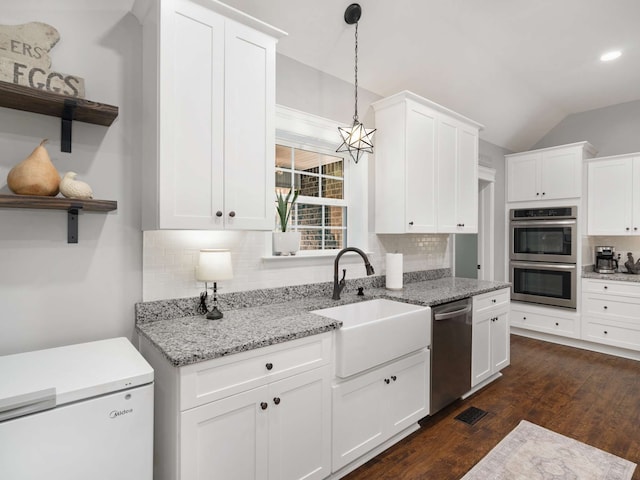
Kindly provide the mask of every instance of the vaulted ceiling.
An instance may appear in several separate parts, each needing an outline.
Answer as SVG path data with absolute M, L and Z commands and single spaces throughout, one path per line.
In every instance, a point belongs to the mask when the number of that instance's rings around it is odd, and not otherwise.
M 359 0 L 363 13 L 358 26 L 359 42 L 359 85 L 384 97 L 407 89 L 458 112 L 485 125 L 481 138 L 514 151 L 527 150 L 568 114 L 640 99 L 640 0 Z M 350 0 L 222 0 L 228 4 L 287 32 L 288 36 L 280 40 L 277 49 L 279 53 L 346 81 L 353 82 L 354 26 L 345 23 L 343 16 Z M 599 60 L 600 54 L 613 49 L 622 50 L 622 56 L 614 62 L 604 63 Z

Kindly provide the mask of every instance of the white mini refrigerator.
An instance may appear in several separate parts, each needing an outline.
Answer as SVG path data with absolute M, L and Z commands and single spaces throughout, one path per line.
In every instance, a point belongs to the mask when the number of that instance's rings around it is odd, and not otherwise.
M 125 337 L 0 357 L 0 478 L 10 480 L 152 480 L 153 424 L 153 369 Z

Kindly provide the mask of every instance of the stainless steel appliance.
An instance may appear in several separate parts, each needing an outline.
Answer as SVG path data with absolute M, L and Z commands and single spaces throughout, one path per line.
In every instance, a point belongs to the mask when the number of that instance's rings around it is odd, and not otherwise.
M 471 352 L 472 330 L 472 307 L 471 298 L 432 307 L 431 377 L 430 415 L 440 410 L 470 390 L 471 386 Z
M 595 246 L 595 256 L 594 271 L 598 273 L 603 273 L 607 274 L 616 272 L 618 268 L 618 262 L 615 256 L 615 247 L 609 246 Z
M 561 207 L 518 209 L 510 209 L 510 263 L 511 299 L 513 300 L 576 309 L 577 217 L 577 206 Z
M 510 209 L 510 260 L 573 263 L 577 262 L 577 207 L 556 207 L 552 208 L 530 209 Z
M 511 300 L 514 300 L 576 309 L 576 264 L 510 261 Z

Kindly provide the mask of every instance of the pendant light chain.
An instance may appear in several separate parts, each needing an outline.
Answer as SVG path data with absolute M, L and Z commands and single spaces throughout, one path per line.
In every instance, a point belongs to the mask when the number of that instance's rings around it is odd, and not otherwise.
M 355 77 L 355 103 L 354 114 L 353 118 L 356 123 L 358 120 L 358 21 L 355 24 L 355 65 L 354 69 Z

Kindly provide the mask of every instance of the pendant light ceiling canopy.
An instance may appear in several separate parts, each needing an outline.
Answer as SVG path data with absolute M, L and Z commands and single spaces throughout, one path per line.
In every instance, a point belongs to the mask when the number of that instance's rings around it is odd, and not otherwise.
M 358 57 L 358 22 L 361 16 L 362 11 L 359 4 L 355 3 L 348 6 L 344 14 L 344 19 L 346 23 L 350 25 L 355 24 L 355 107 L 352 127 L 337 127 L 343 142 L 336 151 L 339 152 L 348 152 L 356 165 L 364 153 L 373 153 L 373 149 L 372 136 L 376 129 L 367 129 L 360 122 L 358 118 L 358 69 L 357 65 Z

